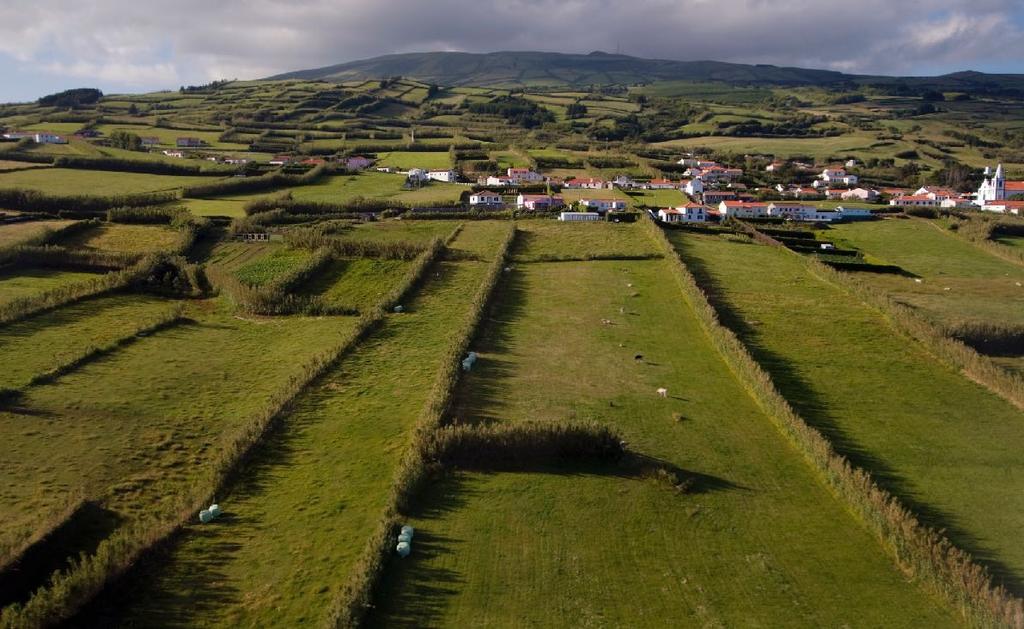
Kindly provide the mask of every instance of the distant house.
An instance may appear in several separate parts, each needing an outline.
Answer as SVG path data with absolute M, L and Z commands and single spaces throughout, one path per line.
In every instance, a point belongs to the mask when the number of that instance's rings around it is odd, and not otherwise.
M 486 186 L 499 186 L 504 187 L 513 185 L 514 181 L 510 177 L 504 176 L 488 176 L 484 182 Z
M 351 156 L 344 159 L 343 164 L 346 170 L 351 171 L 358 171 L 363 170 L 369 167 L 373 164 L 373 160 L 363 156 Z
M 437 181 L 449 183 L 453 183 L 457 181 L 457 173 L 453 170 L 432 170 L 427 172 L 426 175 L 427 179 Z
M 604 189 L 610 187 L 609 183 L 604 180 L 591 178 L 586 179 L 574 178 L 564 182 L 562 187 L 566 189 Z
M 499 193 L 487 190 L 481 190 L 483 191 L 473 192 L 469 197 L 469 202 L 470 206 L 485 206 L 496 207 L 502 205 L 502 198 Z
M 826 199 L 831 200 L 839 200 L 843 198 L 843 194 L 848 191 L 846 189 L 838 188 L 829 188 L 824 191 L 824 195 Z
M 870 219 L 874 216 L 869 208 L 849 208 L 842 206 L 838 206 L 835 211 L 840 215 L 840 220 L 863 220 Z
M 798 221 L 812 221 L 816 218 L 818 211 L 817 207 L 796 203 L 772 203 L 768 205 L 768 216 Z
M 584 222 L 599 221 L 603 219 L 600 214 L 596 212 L 561 212 L 558 219 L 559 221 L 570 222 Z
M 38 144 L 64 144 L 68 143 L 67 138 L 63 136 L 49 132 L 17 131 L 5 132 L 2 137 L 9 140 L 19 140 L 29 138 Z
M 977 207 L 972 199 L 961 197 L 952 197 L 941 200 L 939 207 L 953 209 L 968 209 Z
M 408 180 L 418 182 L 428 181 L 428 174 L 425 169 L 417 168 L 413 168 L 408 170 L 406 174 Z
M 856 185 L 859 180 L 857 176 L 847 173 L 844 168 L 836 167 L 830 167 L 824 169 L 818 178 L 824 183 L 833 185 L 837 184 L 850 185 Z
M 202 139 L 194 137 L 178 137 L 176 140 L 176 146 L 180 148 L 199 148 L 205 145 Z
M 680 180 L 680 186 L 682 190 L 686 192 L 686 194 L 692 197 L 704 192 L 704 187 L 703 182 L 699 179 Z
M 844 200 L 858 199 L 864 201 L 873 201 L 877 199 L 879 195 L 877 190 L 860 187 L 849 190 L 844 190 L 840 197 Z
M 725 201 L 733 201 L 737 199 L 737 195 L 735 191 L 713 190 L 704 190 L 702 194 L 702 199 L 705 205 L 716 206 Z
M 940 202 L 950 198 L 953 198 L 961 196 L 958 192 L 952 189 L 943 187 L 925 186 L 927 187 L 922 187 L 913 193 L 916 196 L 927 196 L 932 199 Z
M 184 152 L 179 150 L 165 150 L 161 152 L 166 156 L 174 158 L 184 158 L 185 156 Z
M 528 195 L 520 194 L 517 198 L 517 206 L 519 209 L 534 210 L 549 210 L 560 207 L 565 205 L 563 197 L 556 195 Z
M 1012 200 L 994 200 L 986 202 L 981 208 L 982 211 L 1006 214 L 1021 215 L 1024 210 L 1024 201 Z
M 896 197 L 890 200 L 890 205 L 900 207 L 938 207 L 941 202 L 927 195 L 903 195 L 905 196 Z
M 686 204 L 686 205 L 670 208 L 663 208 L 658 211 L 658 218 L 663 221 L 668 223 L 691 222 L 705 222 L 709 219 L 708 212 L 708 208 L 700 204 Z
M 544 178 L 541 174 L 537 173 L 528 168 L 513 168 L 509 167 L 506 172 L 507 177 L 516 185 L 542 182 Z
M 785 165 L 785 163 L 780 161 L 774 161 L 765 167 L 765 172 L 775 172 L 782 169 Z
M 633 179 L 628 176 L 624 175 L 618 175 L 611 181 L 611 185 L 624 189 L 636 187 L 636 183 Z
M 624 210 L 627 204 L 625 200 L 617 198 L 589 196 L 578 200 L 580 205 L 601 213 L 617 210 Z
M 728 201 L 721 201 L 718 206 L 720 214 L 725 217 L 744 218 L 766 218 L 770 216 L 768 204 L 760 202 Z
M 679 184 L 669 179 L 653 179 L 643 186 L 647 189 L 657 190 L 662 189 L 677 189 L 681 186 Z
M 292 160 L 292 157 L 288 155 L 274 155 L 269 162 L 270 165 L 284 165 L 288 163 Z
M 140 138 L 141 144 L 144 146 L 154 146 L 159 144 L 160 142 L 159 138 L 154 136 L 145 136 Z

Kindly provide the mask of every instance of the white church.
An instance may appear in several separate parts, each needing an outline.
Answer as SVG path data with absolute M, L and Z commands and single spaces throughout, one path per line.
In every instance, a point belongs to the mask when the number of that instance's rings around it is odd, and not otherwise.
M 975 204 L 983 208 L 996 202 L 1004 201 L 1011 197 L 1024 194 L 1024 181 L 1006 181 L 1002 164 L 999 164 L 993 174 L 990 167 L 986 167 L 984 173 L 984 179 L 976 195 Z

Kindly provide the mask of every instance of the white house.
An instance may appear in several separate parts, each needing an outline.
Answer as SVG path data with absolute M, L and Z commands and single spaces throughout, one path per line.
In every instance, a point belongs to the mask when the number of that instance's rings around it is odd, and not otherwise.
M 589 178 L 587 179 L 574 178 L 566 181 L 563 183 L 562 187 L 566 189 L 604 189 L 609 187 L 608 182 L 600 179 Z
M 828 184 L 856 185 L 859 180 L 857 176 L 849 174 L 842 168 L 825 168 L 822 172 L 819 178 L 823 183 Z
M 770 216 L 768 204 L 759 202 L 727 201 L 722 200 L 718 207 L 720 214 L 725 217 L 744 218 L 766 218 Z
M 417 168 L 411 168 L 406 174 L 409 180 L 422 182 L 428 180 L 428 174 L 425 169 Z
M 658 211 L 658 218 L 666 223 L 689 222 L 706 222 L 708 219 L 708 208 L 699 204 L 688 204 L 672 208 L 663 208 Z
M 601 221 L 601 215 L 596 212 L 561 212 L 558 219 L 559 221 L 570 222 L 580 222 Z
M 453 170 L 431 170 L 426 173 L 427 179 L 437 181 L 449 183 L 453 183 L 457 181 L 457 173 Z
M 26 138 L 30 138 L 38 144 L 64 144 L 68 143 L 66 137 L 56 134 L 48 132 L 14 131 L 2 134 L 4 139 L 14 140 L 18 140 Z
M 691 179 L 687 180 L 683 180 L 679 183 L 682 189 L 685 193 L 691 197 L 704 192 L 704 187 L 703 182 L 699 179 Z
M 849 190 L 846 190 L 841 193 L 841 199 L 845 200 L 858 199 L 864 201 L 873 201 L 877 199 L 879 195 L 877 190 L 860 187 Z
M 981 210 L 991 212 L 1017 215 L 1021 214 L 1024 207 L 1024 201 L 1010 200 L 1004 200 L 1000 201 L 991 201 L 981 206 Z
M 508 168 L 506 173 L 508 178 L 516 185 L 523 184 L 538 183 L 543 181 L 543 175 L 533 171 L 528 168 L 512 168 Z
M 940 207 L 952 209 L 963 209 L 976 208 L 974 201 L 968 198 L 960 197 L 949 197 L 941 201 Z
M 642 186 L 646 189 L 656 190 L 661 189 L 677 189 L 680 185 L 668 179 L 653 179 Z
M 947 188 L 928 186 L 922 187 L 913 193 L 915 195 L 923 195 L 940 202 L 950 198 L 959 197 L 960 195 L 954 190 Z
M 840 215 L 840 220 L 864 220 L 872 218 L 872 213 L 870 209 L 866 208 L 851 208 L 840 206 L 836 208 L 836 212 Z
M 905 195 L 890 200 L 890 205 L 900 207 L 938 207 L 941 202 L 927 195 Z
M 630 177 L 626 175 L 618 175 L 610 182 L 613 186 L 625 189 L 626 188 L 632 188 L 636 186 L 635 181 Z
M 536 210 L 547 210 L 564 206 L 564 202 L 563 197 L 556 195 L 552 196 L 539 194 L 535 195 L 528 195 L 520 194 L 517 198 L 517 206 L 519 209 Z
M 506 176 L 493 176 L 493 175 L 486 178 L 484 182 L 486 186 L 497 186 L 504 187 L 513 185 L 513 180 Z
M 774 161 L 765 167 L 765 172 L 775 172 L 782 169 L 785 165 L 785 163 L 780 161 Z
M 166 156 L 174 158 L 184 158 L 185 156 L 184 152 L 179 150 L 165 150 L 161 152 Z
M 471 193 L 469 197 L 469 204 L 472 206 L 497 206 L 502 204 L 502 199 L 500 194 L 489 190 L 484 190 Z
M 818 211 L 817 207 L 796 203 L 770 203 L 767 209 L 768 216 L 782 218 L 799 221 L 814 221 Z
M 589 197 L 579 199 L 579 203 L 583 206 L 601 213 L 616 210 L 624 210 L 626 207 L 626 201 L 622 199 L 602 197 Z

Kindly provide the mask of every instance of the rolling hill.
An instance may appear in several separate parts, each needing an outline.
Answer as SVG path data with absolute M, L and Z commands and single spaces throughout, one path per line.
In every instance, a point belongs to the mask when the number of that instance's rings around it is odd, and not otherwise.
M 704 60 L 684 61 L 650 59 L 600 52 L 574 54 L 528 51 L 483 53 L 437 52 L 393 54 L 312 69 L 291 72 L 269 77 L 273 80 L 286 79 L 324 80 L 334 82 L 403 76 L 448 86 L 522 87 L 613 85 L 628 85 L 661 81 L 712 81 L 746 85 L 798 86 L 802 85 L 833 86 L 875 84 L 887 85 L 900 84 L 921 89 L 939 89 L 949 91 L 967 91 L 1013 95 L 1024 93 L 1024 75 L 962 72 L 935 77 L 899 77 L 854 75 L 828 70 L 743 64 Z

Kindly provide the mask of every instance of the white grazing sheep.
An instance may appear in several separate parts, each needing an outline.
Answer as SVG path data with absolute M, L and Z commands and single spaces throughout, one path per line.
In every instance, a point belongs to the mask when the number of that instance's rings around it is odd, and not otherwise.
M 657 393 L 660 397 L 665 398 L 667 397 L 667 389 L 663 387 L 657 389 Z

